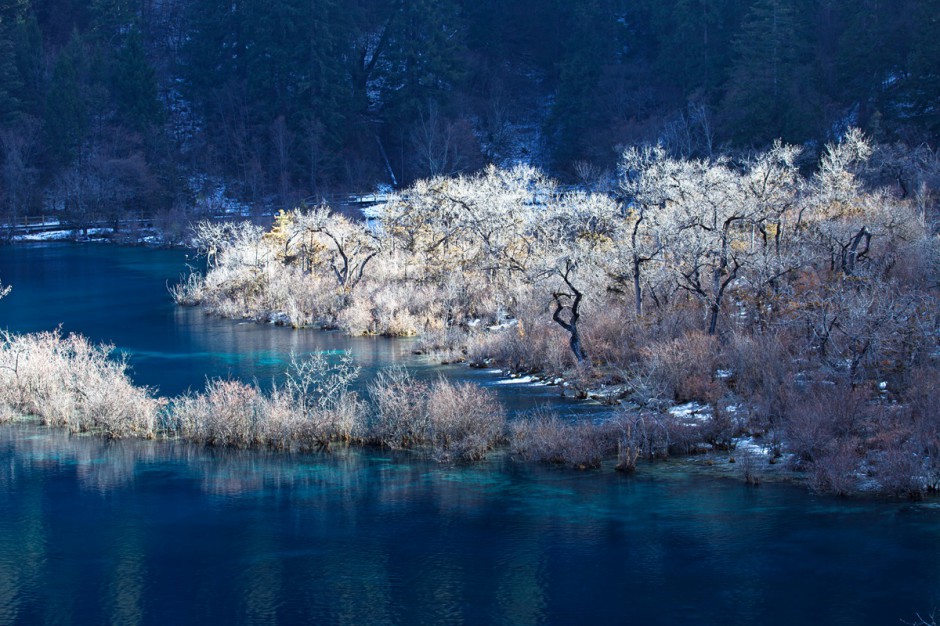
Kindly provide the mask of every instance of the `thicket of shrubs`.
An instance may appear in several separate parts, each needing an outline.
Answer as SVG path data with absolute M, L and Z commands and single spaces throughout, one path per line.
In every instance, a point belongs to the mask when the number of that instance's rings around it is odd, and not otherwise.
M 39 417 L 43 424 L 68 428 L 73 432 L 95 432 L 112 438 L 174 436 L 210 446 L 288 450 L 324 449 L 335 443 L 429 450 L 442 461 L 477 461 L 502 443 L 521 459 L 593 468 L 619 451 L 635 450 L 630 469 L 638 457 L 666 456 L 670 445 L 682 439 L 675 435 L 676 424 L 666 425 L 667 413 L 656 418 L 628 413 L 606 422 L 572 423 L 543 410 L 507 422 L 506 413 L 491 391 L 469 383 L 453 383 L 442 378 L 430 383 L 414 379 L 408 371 L 397 367 L 382 372 L 368 387 L 368 400 L 351 390 L 359 372 L 347 355 L 334 362 L 321 355 L 294 361 L 284 384 L 264 393 L 258 386 L 230 380 L 211 380 L 204 391 L 172 399 L 154 398 L 149 389 L 132 386 L 126 374 L 124 360 L 111 358 L 111 348 L 94 346 L 81 336 L 43 333 L 34 335 L 4 335 L 0 353 L 0 415 L 5 422 L 23 414 Z
M 271 231 L 245 225 L 201 224 L 195 240 L 207 256 L 208 272 L 178 287 L 177 299 L 227 316 L 286 321 L 296 326 L 318 325 L 358 334 L 420 335 L 423 348 L 446 359 L 564 377 L 578 396 L 605 388 L 604 395 L 656 416 L 677 403 L 693 401 L 709 406 L 711 417 L 693 425 L 678 423 L 661 448 L 730 447 L 738 434 L 759 437 L 776 453 L 789 453 L 819 488 L 846 492 L 873 480 L 894 491 L 920 493 L 937 487 L 938 410 L 921 400 L 927 383 L 938 379 L 940 256 L 937 207 L 940 161 L 931 150 L 873 145 L 852 129 L 815 163 L 802 162 L 800 148 L 778 144 L 764 153 L 709 160 L 674 159 L 657 147 L 626 149 L 617 181 L 598 182 L 593 193 L 562 190 L 533 168 L 489 169 L 471 176 L 423 180 L 379 207 L 380 220 L 360 223 L 332 214 L 327 207 L 282 213 Z M 585 442 L 595 436 L 543 416 L 511 427 L 518 455 L 547 460 L 571 457 L 573 464 L 590 466 L 613 448 L 628 461 L 635 444 L 605 437 L 603 446 Z M 387 434 L 386 444 L 429 438 L 429 425 Z M 406 404 L 389 410 L 427 416 L 427 406 Z M 563 452 L 594 446 L 598 453 Z M 559 431 L 564 442 L 548 442 Z
M 0 347 L 0 421 L 11 421 L 19 415 L 36 416 L 44 425 L 65 427 L 74 432 L 93 432 L 113 438 L 171 436 L 211 446 L 303 451 L 328 448 L 332 444 L 378 445 L 397 449 L 428 449 L 440 460 L 472 461 L 481 459 L 506 438 L 506 413 L 492 392 L 468 383 L 453 383 L 441 378 L 431 384 L 415 380 L 405 370 L 389 369 L 370 384 L 368 401 L 351 388 L 360 372 L 347 355 L 334 362 L 322 354 L 293 362 L 284 384 L 263 392 L 258 386 L 231 380 L 211 380 L 204 391 L 171 399 L 155 398 L 148 388 L 135 387 L 128 379 L 124 360 L 111 358 L 111 347 L 96 347 L 82 336 L 43 333 L 34 335 L 3 335 Z
M 80 336 L 46 333 L 22 336 L 5 334 L 0 349 L 0 420 L 7 421 L 24 414 L 37 416 L 44 424 L 112 437 L 173 437 L 211 446 L 302 451 L 327 449 L 334 444 L 422 450 L 445 462 L 469 462 L 483 459 L 491 451 L 504 446 L 518 460 L 567 465 L 583 469 L 600 467 L 604 461 L 615 462 L 618 470 L 633 471 L 640 459 L 654 459 L 706 449 L 722 449 L 741 460 L 742 473 L 749 482 L 759 482 L 762 464 L 780 458 L 784 440 L 793 467 L 805 469 L 814 488 L 848 494 L 862 487 L 920 497 L 940 483 L 940 421 L 934 400 L 939 378 L 935 369 L 915 369 L 903 402 L 872 402 L 866 389 L 842 384 L 789 384 L 779 390 L 784 408 L 779 419 L 776 413 L 742 415 L 743 409 L 720 401 L 693 417 L 676 411 L 641 408 L 620 409 L 603 421 L 569 421 L 545 409 L 509 419 L 491 391 L 469 383 L 416 381 L 406 370 L 392 367 L 370 383 L 365 398 L 352 389 L 359 372 L 347 356 L 333 362 L 321 354 L 292 364 L 285 383 L 267 391 L 238 381 L 214 380 L 202 392 L 171 399 L 155 398 L 148 389 L 133 386 L 126 377 L 124 361 L 111 359 L 109 347 L 96 347 Z M 751 449 L 734 451 L 739 437 L 747 433 L 761 437 L 764 452 L 756 456 Z
M 148 389 L 134 386 L 125 373 L 125 361 L 111 358 L 112 346 L 94 346 L 86 338 L 76 335 L 62 336 L 57 331 L 28 335 L 14 335 L 4 332 L 0 337 L 0 420 L 9 420 L 19 413 L 37 416 L 45 425 L 66 427 L 75 432 L 97 431 L 112 437 L 152 437 L 156 429 L 162 403 L 153 397 Z

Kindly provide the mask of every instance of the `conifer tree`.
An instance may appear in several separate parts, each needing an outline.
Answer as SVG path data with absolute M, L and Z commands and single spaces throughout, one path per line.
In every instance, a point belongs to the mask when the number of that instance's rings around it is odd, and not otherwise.
M 161 123 L 163 118 L 163 110 L 157 96 L 157 88 L 153 69 L 146 59 L 139 31 L 135 29 L 128 36 L 123 48 L 117 53 L 112 70 L 112 92 L 120 113 L 129 126 L 137 130 L 143 130 Z
M 607 0 L 586 0 L 579 3 L 572 3 L 568 20 L 568 36 L 565 41 L 563 57 L 559 64 L 558 85 L 557 94 L 548 123 L 549 129 L 554 139 L 554 151 L 556 160 L 563 163 L 582 157 L 587 147 L 588 131 L 598 127 L 603 118 L 602 113 L 596 105 L 598 100 L 597 89 L 604 61 L 613 62 L 613 51 L 617 46 L 616 36 L 612 33 L 615 22 L 612 18 L 614 2 Z
M 663 4 L 667 7 L 672 6 L 671 13 L 667 16 L 657 66 L 658 71 L 669 78 L 684 98 L 716 95 L 725 82 L 732 59 L 732 39 L 739 27 L 741 16 L 747 8 L 743 0 L 675 0 Z
M 12 38 L 14 28 L 0 20 L 0 126 L 9 125 L 14 121 L 20 111 L 21 106 L 20 95 L 23 87 L 17 67 L 15 50 Z
M 352 26 L 340 0 L 310 0 L 310 12 L 305 17 L 304 33 L 302 50 L 305 56 L 297 85 L 297 96 L 300 102 L 297 118 L 306 135 L 315 125 L 321 128 L 328 146 L 335 151 L 339 148 L 353 123 L 353 91 L 345 59 L 350 59 L 352 46 L 348 42 L 352 32 Z
M 21 84 L 19 99 L 23 109 L 33 115 L 41 115 L 44 104 L 45 84 L 42 35 L 35 16 L 31 11 L 17 24 L 14 35 L 14 44 L 17 69 Z
M 907 78 L 904 93 L 909 98 L 914 119 L 929 135 L 930 140 L 936 145 L 940 139 L 940 0 L 921 0 L 916 13 L 916 26 L 912 42 L 912 49 L 909 62 L 910 72 Z
M 17 37 L 19 28 L 29 12 L 29 0 L 13 0 L 6 2 L 0 3 L 0 126 L 9 125 L 14 121 L 20 112 L 23 105 L 22 98 L 23 82 L 17 63 Z
M 740 33 L 735 43 L 736 55 L 725 104 L 728 121 L 728 132 L 742 143 L 766 144 L 776 138 L 792 141 L 804 139 L 810 132 L 808 119 L 815 94 L 805 63 L 805 57 L 808 44 L 805 29 L 801 27 L 797 0 L 757 0 L 745 16 Z
M 140 0 L 91 0 L 90 6 L 91 12 L 91 30 L 99 41 L 104 45 L 113 46 L 119 43 L 123 37 L 135 31 L 139 23 L 140 7 Z
M 439 100 L 458 83 L 461 74 L 460 55 L 463 43 L 456 5 L 450 0 L 414 0 L 403 5 L 400 18 L 396 22 L 392 45 L 387 58 L 387 68 L 383 82 L 385 86 L 383 100 L 391 122 L 410 120 L 431 99 Z
M 83 42 L 78 34 L 74 33 L 68 45 L 60 54 L 54 67 L 46 102 L 44 123 L 46 134 L 46 144 L 53 161 L 60 165 L 66 165 L 74 158 L 87 130 L 89 122 L 89 113 L 82 95 L 82 81 L 81 77 L 87 63 Z

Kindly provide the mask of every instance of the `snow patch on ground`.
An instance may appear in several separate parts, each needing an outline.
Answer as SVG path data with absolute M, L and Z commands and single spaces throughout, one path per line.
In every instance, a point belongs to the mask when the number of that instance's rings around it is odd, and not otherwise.
M 734 440 L 735 448 L 736 451 L 744 452 L 755 456 L 770 457 L 772 453 L 771 446 L 767 445 L 762 441 L 759 441 L 751 437 L 742 437 Z
M 541 381 L 537 378 L 532 376 L 519 376 L 519 377 L 501 380 L 496 382 L 496 384 L 504 385 L 519 384 L 529 384 L 539 382 Z
M 70 230 L 57 230 L 13 236 L 13 241 L 18 242 L 40 242 L 63 241 L 75 239 L 78 231 L 69 229 Z M 97 237 L 113 233 L 112 229 L 106 228 L 91 228 L 87 230 L 87 237 Z
M 628 389 L 627 385 L 610 384 L 587 390 L 587 398 L 606 404 L 614 405 L 620 399 L 627 395 Z
M 699 421 L 706 421 L 712 419 L 712 410 L 710 406 L 697 402 L 691 402 L 684 404 L 675 406 L 669 409 L 670 414 L 679 419 L 683 419 Z
M 376 205 L 367 206 L 361 209 L 363 216 L 368 220 L 381 220 L 384 216 L 386 204 L 374 204 Z

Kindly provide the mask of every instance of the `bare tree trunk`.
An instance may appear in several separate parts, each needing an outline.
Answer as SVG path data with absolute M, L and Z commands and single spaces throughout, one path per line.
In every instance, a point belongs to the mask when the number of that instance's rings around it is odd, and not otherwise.
M 720 306 L 713 303 L 710 307 L 709 323 L 708 328 L 708 335 L 715 335 L 716 333 L 718 317 L 720 312 Z
M 579 365 L 591 362 L 582 345 L 578 325 L 580 317 L 580 305 L 584 294 L 574 286 L 570 279 L 570 275 L 576 265 L 570 261 L 566 261 L 565 270 L 560 276 L 572 293 L 564 293 L 558 292 L 553 294 L 556 306 L 553 316 L 553 320 L 569 333 L 569 345 Z M 567 321 L 562 318 L 562 313 L 566 308 L 571 311 Z M 570 304 L 565 303 L 570 300 Z
M 842 268 L 846 275 L 850 275 L 854 273 L 857 260 L 865 257 L 869 251 L 872 235 L 867 226 L 864 226 L 850 241 L 848 246 L 843 247 L 842 258 Z M 864 247 L 860 252 L 858 249 L 863 240 L 865 243 Z
M 641 261 L 638 256 L 634 255 L 633 262 L 633 277 L 635 300 L 635 309 L 637 318 L 642 317 L 642 303 L 643 295 L 641 281 Z

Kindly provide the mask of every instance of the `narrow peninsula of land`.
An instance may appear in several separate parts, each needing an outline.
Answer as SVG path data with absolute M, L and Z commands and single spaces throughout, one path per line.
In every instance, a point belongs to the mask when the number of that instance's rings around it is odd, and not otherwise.
M 686 160 L 673 158 L 657 147 L 625 150 L 617 186 L 591 191 L 564 189 L 532 168 L 488 169 L 478 175 L 422 181 L 382 203 L 371 220 L 353 220 L 322 207 L 281 213 L 271 231 L 247 224 L 202 223 L 196 241 L 207 259 L 208 273 L 194 275 L 175 289 L 176 300 L 225 316 L 340 329 L 353 334 L 418 335 L 420 349 L 445 360 L 500 367 L 565 382 L 565 389 L 582 396 L 600 390 L 614 407 L 604 423 L 573 423 L 546 412 L 508 420 L 489 391 L 465 384 L 418 382 L 402 369 L 382 373 L 363 398 L 351 390 L 356 364 L 318 359 L 294 363 L 284 385 L 268 390 L 231 381 L 212 381 L 204 393 L 164 401 L 130 385 L 120 365 L 80 338 L 45 335 L 5 338 L 0 362 L 5 412 L 38 415 L 47 423 L 123 436 L 170 434 L 206 444 L 311 449 L 343 443 L 429 449 L 441 459 L 471 461 L 504 444 L 519 458 L 592 467 L 615 457 L 618 469 L 633 470 L 639 460 L 712 449 L 745 459 L 747 479 L 759 480 L 761 465 L 782 462 L 805 473 L 814 488 L 846 494 L 863 488 L 920 497 L 940 486 L 940 416 L 932 399 L 939 381 L 937 295 L 940 254 L 927 185 L 901 153 L 851 131 L 806 172 L 799 168 L 801 149 L 781 144 L 743 159 Z

